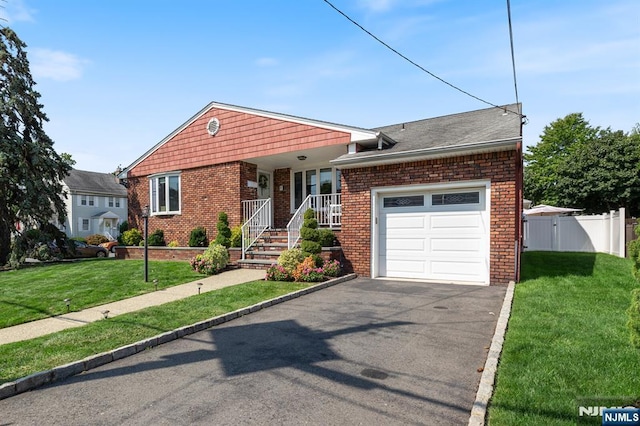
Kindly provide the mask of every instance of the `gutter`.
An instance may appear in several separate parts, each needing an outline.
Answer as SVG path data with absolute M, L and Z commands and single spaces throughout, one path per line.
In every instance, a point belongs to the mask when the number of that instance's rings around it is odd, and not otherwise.
M 382 137 L 378 138 L 378 149 L 382 152 L 353 158 L 340 158 L 329 161 L 331 164 L 343 169 L 390 164 L 402 162 L 454 156 L 500 151 L 506 148 L 517 148 L 517 144 L 521 142 L 521 137 L 481 142 L 445 147 L 425 148 L 407 151 L 395 152 L 385 152 L 380 149 Z

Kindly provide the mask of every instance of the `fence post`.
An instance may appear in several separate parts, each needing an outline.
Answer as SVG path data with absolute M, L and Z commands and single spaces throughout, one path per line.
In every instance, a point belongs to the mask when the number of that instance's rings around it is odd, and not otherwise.
M 614 242 L 614 234 L 613 234 L 615 230 L 614 227 L 614 218 L 615 212 L 616 211 L 612 210 L 609 213 L 609 254 L 614 254 L 614 248 L 613 250 Z
M 626 257 L 626 211 L 624 207 L 619 207 L 619 227 L 618 231 L 619 233 L 619 255 L 622 259 Z

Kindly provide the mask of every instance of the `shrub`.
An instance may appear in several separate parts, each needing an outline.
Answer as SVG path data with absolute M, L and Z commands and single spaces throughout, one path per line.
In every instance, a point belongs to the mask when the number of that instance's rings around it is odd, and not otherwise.
M 291 249 L 283 251 L 278 258 L 277 264 L 283 267 L 291 274 L 296 268 L 305 258 L 305 256 L 301 249 L 293 248 Z
M 319 242 L 319 235 L 317 229 L 318 224 L 315 218 L 315 213 L 313 209 L 307 209 L 304 214 L 304 219 L 300 234 L 302 241 L 300 245 L 302 251 L 308 254 L 317 254 L 321 252 L 322 248 Z
M 336 260 L 329 260 L 324 262 L 322 269 L 325 276 L 333 277 L 337 277 L 340 273 L 341 272 L 341 268 L 340 263 Z
M 238 226 L 236 226 L 231 229 L 230 246 L 233 247 L 242 247 L 242 228 L 239 224 Z
M 129 229 L 129 224 L 127 221 L 123 221 L 119 226 L 119 230 L 120 234 L 124 233 L 125 232 Z
M 637 288 L 631 291 L 631 305 L 627 311 L 629 319 L 627 325 L 629 327 L 631 334 L 631 342 L 636 348 L 640 349 L 640 288 Z
M 638 281 L 640 281 L 640 225 L 637 225 L 634 229 L 635 234 L 638 238 L 629 242 L 628 245 L 628 252 L 629 256 L 632 261 L 633 274 Z
M 169 247 L 176 248 L 174 247 L 179 247 L 179 244 L 177 240 L 174 240 L 170 242 L 166 245 Z
M 229 255 L 226 247 L 216 243 L 212 242 L 203 254 L 196 256 L 190 260 L 191 267 L 197 272 L 202 274 L 211 275 L 216 274 L 226 267 L 229 261 Z
M 292 281 L 293 277 L 290 272 L 286 270 L 283 266 L 275 264 L 268 268 L 265 279 L 269 281 Z
M 319 229 L 318 232 L 318 242 L 320 243 L 321 247 L 333 247 L 335 238 L 334 232 L 330 229 Z
M 108 238 L 103 235 L 99 234 L 94 234 L 87 237 L 86 236 L 86 240 L 87 244 L 94 245 L 98 245 L 109 241 Z
M 215 242 L 225 247 L 226 248 L 230 247 L 230 243 L 231 231 L 229 227 L 228 218 L 227 214 L 221 211 L 218 216 L 218 221 L 216 226 L 218 231 L 216 237 Z
M 164 235 L 163 230 L 156 230 L 148 236 L 148 245 L 151 246 L 165 246 L 166 244 L 164 237 Z
M 197 227 L 192 230 L 190 234 L 189 241 L 189 247 L 207 247 L 209 243 L 206 233 L 206 229 L 203 227 Z
M 296 268 L 292 274 L 296 281 L 305 282 L 319 282 L 325 280 L 324 274 L 322 268 L 316 267 L 314 258 L 311 256 L 307 256 Z
M 122 235 L 122 244 L 129 246 L 138 246 L 143 238 L 142 233 L 138 229 L 134 228 L 124 232 Z

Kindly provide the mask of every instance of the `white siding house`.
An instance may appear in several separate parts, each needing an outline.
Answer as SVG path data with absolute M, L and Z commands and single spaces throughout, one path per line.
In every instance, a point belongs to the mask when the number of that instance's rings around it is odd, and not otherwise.
M 73 169 L 63 181 L 64 190 L 67 194 L 66 203 L 67 218 L 62 229 L 69 237 L 85 237 L 95 234 L 101 234 L 112 240 L 119 236 L 119 225 L 127 219 L 127 189 L 119 183 L 119 179 L 112 174 L 77 170 Z

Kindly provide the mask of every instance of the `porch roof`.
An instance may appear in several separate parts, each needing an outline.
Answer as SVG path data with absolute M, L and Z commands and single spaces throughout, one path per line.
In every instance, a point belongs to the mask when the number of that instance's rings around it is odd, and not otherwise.
M 107 212 L 101 212 L 91 217 L 94 219 L 119 219 L 120 217 L 116 214 L 110 211 L 105 211 Z

